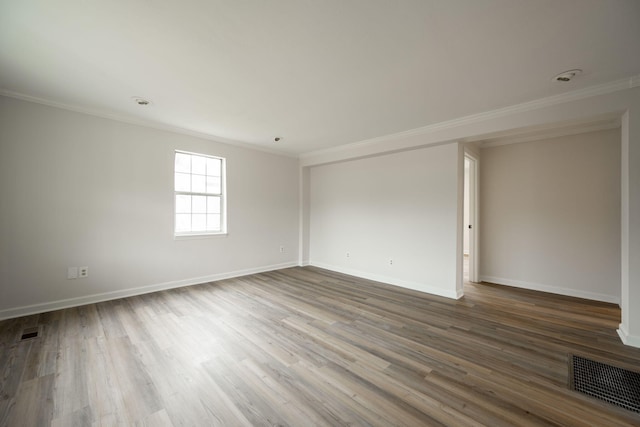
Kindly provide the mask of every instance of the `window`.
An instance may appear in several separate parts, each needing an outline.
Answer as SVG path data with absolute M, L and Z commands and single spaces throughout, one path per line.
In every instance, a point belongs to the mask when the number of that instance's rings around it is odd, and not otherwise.
M 193 235 L 220 234 L 226 232 L 226 221 L 225 214 L 226 210 L 225 195 L 225 159 L 211 156 L 175 151 L 175 171 L 174 180 L 175 202 L 175 235 Z

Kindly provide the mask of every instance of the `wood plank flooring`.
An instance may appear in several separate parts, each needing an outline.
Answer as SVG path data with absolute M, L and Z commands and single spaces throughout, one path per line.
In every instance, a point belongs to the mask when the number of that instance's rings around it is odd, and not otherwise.
M 574 353 L 639 371 L 640 350 L 622 345 L 615 331 L 620 320 L 620 310 L 613 305 L 493 285 L 466 285 L 464 299 L 454 301 L 305 266 L 41 314 L 0 322 L 0 426 L 100 426 L 123 425 L 158 426 L 244 426 L 251 425 L 306 426 L 375 425 L 518 426 L 522 425 L 605 426 L 640 425 L 640 415 L 598 401 L 568 389 L 568 354 Z M 20 333 L 27 327 L 39 327 L 40 337 L 19 342 Z

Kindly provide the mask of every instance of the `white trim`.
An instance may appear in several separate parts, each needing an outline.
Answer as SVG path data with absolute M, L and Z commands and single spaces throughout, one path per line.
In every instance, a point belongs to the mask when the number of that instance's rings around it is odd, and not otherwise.
M 228 235 L 227 224 L 227 197 L 226 158 L 223 157 L 180 150 L 176 149 L 174 152 L 174 196 L 173 200 L 174 240 L 189 237 L 204 237 L 222 235 Z M 193 203 L 193 197 L 207 197 L 205 216 L 207 214 L 206 225 L 208 228 L 208 197 L 219 197 L 219 230 L 177 231 L 177 215 L 186 213 L 177 213 L 177 196 L 190 196 Z M 216 175 L 210 175 L 206 169 L 204 174 L 194 174 L 192 169 L 193 161 L 195 157 L 218 160 L 220 163 L 220 190 L 218 193 L 206 192 L 206 187 L 204 192 L 196 192 L 191 189 L 194 175 L 216 178 Z M 176 174 L 186 174 L 175 169 L 175 160 L 178 154 L 190 156 L 190 168 L 188 173 L 190 182 L 190 191 L 182 191 L 175 190 Z M 189 214 L 190 216 L 191 228 L 193 223 L 193 204 L 191 204 Z
M 469 281 L 476 282 L 479 280 L 479 157 L 473 153 L 465 149 L 464 154 L 465 161 L 468 158 L 470 162 L 469 174 L 470 178 L 469 183 L 471 188 L 469 188 L 470 195 L 469 212 L 469 221 L 472 226 L 469 236 Z M 466 168 L 463 167 L 466 175 Z
M 526 112 L 564 103 L 632 88 L 640 86 L 640 74 L 625 78 L 531 101 L 436 123 L 422 127 L 396 133 L 300 154 L 268 148 L 257 144 L 253 144 L 221 137 L 187 129 L 181 127 L 133 117 L 127 114 L 121 114 L 67 104 L 15 92 L 0 88 L 0 95 L 62 109 L 94 116 L 195 137 L 229 145 L 241 147 L 289 157 L 304 159 L 312 158 L 316 156 L 338 153 L 372 145 L 379 143 L 428 134 L 438 130 L 452 129 L 461 126 L 507 116 L 516 113 Z
M 466 116 L 436 123 L 422 127 L 351 143 L 301 154 L 300 159 L 306 159 L 348 151 L 385 142 L 392 141 L 414 136 L 419 136 L 431 133 L 435 131 L 455 128 L 465 125 L 482 122 L 487 120 L 505 117 L 517 113 L 522 113 L 540 109 L 560 104 L 632 88 L 640 85 L 640 74 L 630 77 L 573 91 L 547 97 L 502 108 Z
M 308 247 L 309 233 L 308 235 L 310 217 L 309 206 L 309 187 L 309 168 L 299 167 L 298 188 L 299 192 L 298 215 L 298 257 L 299 265 L 303 266 L 308 265 Z
M 562 295 L 616 304 L 620 305 L 620 297 L 612 295 L 609 295 L 586 291 L 560 287 L 556 286 L 523 281 L 491 276 L 480 275 L 480 280 L 483 282 L 487 282 L 502 285 L 526 289 L 544 292 Z
M 590 125 L 582 125 L 578 127 L 556 129 L 554 130 L 537 132 L 533 135 L 516 136 L 510 137 L 509 136 L 492 139 L 490 138 L 484 141 L 479 141 L 478 145 L 480 149 L 520 143 L 531 142 L 581 134 L 620 128 L 619 120 L 612 120 L 605 123 L 598 123 Z
M 622 341 L 624 345 L 640 348 L 640 336 L 636 336 L 630 335 L 626 329 L 625 325 L 620 322 L 617 332 Z
M 90 295 L 44 303 L 36 304 L 14 308 L 0 310 L 0 320 L 1 320 L 42 313 L 50 311 L 96 303 L 150 293 L 165 290 L 195 285 L 270 271 L 298 266 L 296 262 L 288 262 L 266 266 L 204 276 L 191 278 L 121 290 Z
M 173 238 L 175 241 L 186 240 L 206 239 L 213 238 L 218 238 L 222 237 L 224 238 L 228 237 L 228 232 L 217 232 L 213 233 L 209 232 L 196 234 L 177 234 L 176 235 L 174 231 Z M 174 220 L 175 222 L 175 217 Z
M 294 158 L 298 158 L 297 154 L 289 152 L 265 147 L 240 141 L 213 135 L 151 120 L 137 118 L 127 114 L 121 114 L 67 104 L 23 94 L 4 89 L 0 89 L 0 96 L 4 96 L 24 101 L 31 102 L 51 107 L 111 120 L 125 123 L 194 137 L 227 145 L 245 148 L 282 156 Z
M 466 174 L 465 169 L 465 152 L 464 143 L 457 143 L 456 191 L 456 247 L 455 255 L 456 265 L 456 281 L 455 279 L 456 294 L 464 294 L 464 261 L 463 257 L 464 237 L 465 233 L 464 226 L 465 198 L 464 199 L 465 179 Z
M 365 279 L 413 290 L 419 291 L 425 293 L 453 299 L 459 299 L 464 295 L 459 290 L 451 291 L 438 287 L 422 283 L 402 280 L 386 276 L 379 275 L 352 269 L 339 267 L 327 264 L 310 261 L 307 265 L 325 269 Z

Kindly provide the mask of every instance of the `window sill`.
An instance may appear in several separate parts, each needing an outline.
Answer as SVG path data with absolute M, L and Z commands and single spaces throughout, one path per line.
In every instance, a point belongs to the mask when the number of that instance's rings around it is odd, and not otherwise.
M 186 240 L 201 239 L 216 238 L 227 237 L 229 233 L 225 232 L 218 232 L 214 233 L 191 234 L 174 234 L 174 240 Z

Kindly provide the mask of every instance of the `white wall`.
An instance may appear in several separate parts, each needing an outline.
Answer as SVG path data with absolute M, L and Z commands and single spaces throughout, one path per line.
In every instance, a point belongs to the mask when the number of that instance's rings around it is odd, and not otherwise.
M 252 150 L 16 100 L 0 96 L 0 318 L 157 289 L 206 281 L 221 277 L 298 264 L 299 169 L 297 159 Z M 209 238 L 173 240 L 173 156 L 176 149 L 227 157 L 228 235 Z M 89 266 L 90 278 L 66 280 L 67 266 Z M 286 253 L 279 253 L 279 245 L 285 245 Z
M 229 156 L 239 161 L 244 158 L 269 158 L 288 167 L 291 161 L 203 140 L 60 111 L 37 106 L 17 106 L 18 102 L 0 97 L 0 261 L 0 318 L 25 312 L 1 308 L 90 294 L 96 290 L 109 292 L 113 289 L 123 289 L 125 293 L 140 283 L 173 280 L 168 285 L 192 282 L 192 274 L 174 270 L 206 269 L 205 278 L 237 271 L 237 264 L 252 265 L 246 256 L 235 255 L 243 250 L 240 240 L 251 242 L 251 237 L 230 225 L 229 244 L 205 242 L 179 246 L 186 242 L 170 243 L 162 236 L 162 247 L 156 248 L 157 232 L 149 238 L 149 226 L 138 219 L 134 247 L 151 248 L 151 252 L 170 252 L 170 256 L 154 257 L 137 252 L 133 254 L 159 270 L 160 274 L 148 271 L 140 281 L 141 270 L 132 271 L 130 263 L 121 261 L 122 256 L 107 245 L 87 252 L 86 247 L 99 245 L 75 234 L 75 229 L 84 230 L 86 219 L 75 219 L 73 226 L 62 227 L 46 226 L 48 220 L 62 217 L 59 211 L 81 211 L 73 191 L 102 181 L 95 177 L 85 186 L 69 178 L 74 175 L 66 171 L 57 177 L 51 173 L 61 169 L 46 165 L 49 160 L 80 170 L 110 170 L 127 162 L 116 160 L 116 153 L 97 157 L 109 159 L 111 167 L 98 164 L 95 168 L 75 165 L 72 151 L 68 162 L 65 157 L 74 146 L 91 145 L 99 152 L 107 151 L 109 141 L 116 147 L 137 147 L 142 140 L 140 151 L 149 149 L 150 156 L 165 160 L 147 140 L 172 150 L 176 141 L 182 142 L 185 149 Z M 640 347 L 640 265 L 640 103 L 640 80 L 636 77 L 624 80 L 435 125 L 412 131 L 302 156 L 300 163 L 303 168 L 465 139 L 474 137 L 561 122 L 566 123 L 622 115 L 622 161 L 621 292 L 622 320 L 619 331 L 624 343 Z M 107 190 L 99 197 L 91 195 L 92 202 L 81 208 L 107 225 L 101 234 L 108 237 L 107 242 L 118 240 L 117 250 L 129 251 L 121 230 L 108 215 L 104 217 L 101 199 L 124 200 L 107 208 L 107 212 L 138 209 L 138 194 L 147 194 L 147 200 L 164 211 L 168 195 L 158 196 L 172 180 L 163 173 L 154 172 L 151 177 L 125 169 L 105 175 Z M 32 182 L 26 187 L 40 199 L 28 200 L 28 195 L 14 194 L 14 184 L 28 172 L 20 172 L 13 159 L 24 160 L 31 152 L 38 172 L 32 179 L 42 181 L 37 185 Z M 112 265 L 127 266 L 123 271 L 109 272 L 109 284 L 97 284 L 92 260 L 85 262 L 77 254 L 101 252 L 105 253 L 100 259 L 116 258 Z M 91 277 L 85 281 L 65 281 L 60 278 L 71 263 L 91 266 Z M 16 213 L 16 207 L 6 207 L 12 203 L 28 208 L 38 205 L 39 211 Z M 181 257 L 180 267 L 164 266 L 165 259 Z M 163 232 L 171 219 L 167 213 L 165 218 L 154 220 Z M 196 261 L 191 263 L 179 248 L 186 248 Z M 309 224 L 303 223 L 300 239 L 309 234 Z M 290 252 L 282 256 L 283 265 L 290 263 L 293 258 Z M 221 266 L 229 253 L 234 253 L 232 263 Z M 55 143 L 60 141 L 66 150 L 57 153 Z M 55 188 L 56 198 L 47 196 L 51 187 Z M 143 216 L 129 213 L 125 217 L 131 220 Z M 128 180 L 137 183 L 132 189 L 123 182 Z M 62 129 L 68 121 L 73 124 L 66 132 Z M 47 244 L 52 248 L 43 256 L 43 249 Z M 143 191 L 153 187 L 152 197 Z M 117 232 L 113 237 L 109 235 L 111 227 Z M 213 263 L 205 267 L 200 259 Z M 282 229 L 278 222 L 270 228 Z M 162 182 L 147 182 L 160 177 Z M 61 185 L 70 185 L 66 192 Z M 299 216 L 306 219 L 308 211 Z M 290 221 L 297 224 L 298 216 Z M 133 199 L 131 205 L 123 202 Z M 33 308 L 40 310 L 45 304 Z
M 481 279 L 486 281 L 611 302 L 620 303 L 621 258 L 620 248 L 620 131 L 617 129 L 483 149 L 481 153 L 480 202 L 480 265 Z
M 456 298 L 458 221 L 459 153 L 457 144 L 444 145 L 314 167 L 310 169 L 310 264 L 319 266 L 410 288 Z
M 621 136 L 622 153 L 621 178 L 622 208 L 621 223 L 621 238 L 622 277 L 621 281 L 622 317 L 618 333 L 625 344 L 640 348 L 640 88 L 636 88 L 636 95 L 622 117 Z
M 301 167 L 309 167 L 353 159 L 456 141 L 466 142 L 480 140 L 480 136 L 505 135 L 523 128 L 530 129 L 553 127 L 559 124 L 574 124 L 616 117 L 622 119 L 621 181 L 621 228 L 620 232 L 621 270 L 621 298 L 622 320 L 618 332 L 625 344 L 640 347 L 640 260 L 640 75 L 618 81 L 563 93 L 543 99 L 469 116 L 408 131 L 312 153 L 301 156 Z M 471 150 L 469 144 L 465 144 L 465 150 Z M 484 237 L 478 233 L 480 241 Z
M 463 215 L 463 253 L 467 255 L 469 254 L 470 235 L 469 236 L 470 215 L 470 208 L 469 204 L 470 200 L 470 191 L 469 187 L 470 183 L 469 170 L 469 161 L 465 159 L 464 174 L 464 193 L 463 208 L 464 206 Z

